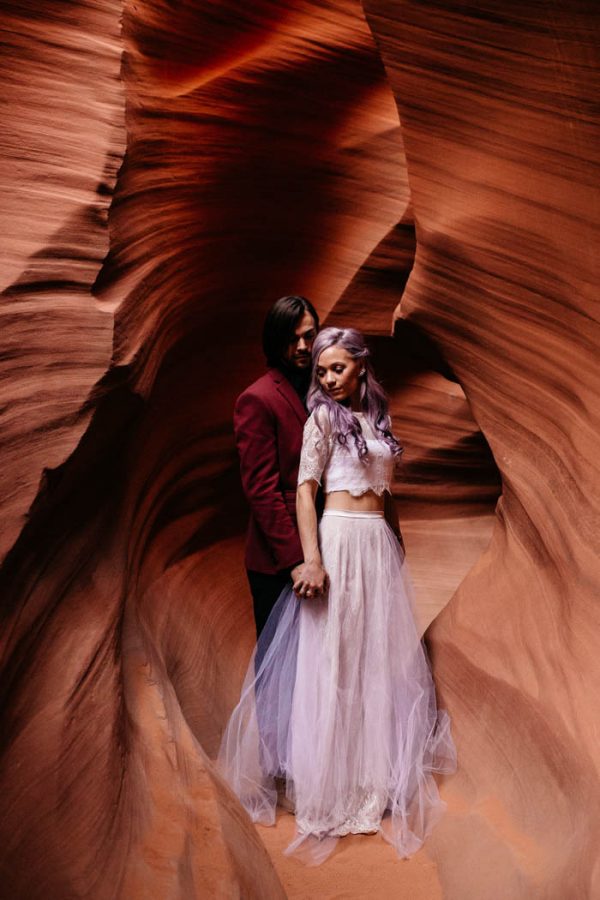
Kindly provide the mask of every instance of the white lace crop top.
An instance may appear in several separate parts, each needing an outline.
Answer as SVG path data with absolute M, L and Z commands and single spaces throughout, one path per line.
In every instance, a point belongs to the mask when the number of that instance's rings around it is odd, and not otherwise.
M 364 462 L 359 458 L 357 449 L 351 437 L 347 445 L 342 445 L 331 436 L 329 420 L 325 409 L 321 407 L 310 415 L 304 426 L 302 451 L 299 468 L 298 485 L 311 479 L 322 485 L 325 494 L 337 491 L 347 491 L 354 496 L 359 496 L 371 490 L 380 496 L 386 491 L 390 491 L 395 463 L 395 457 L 389 445 L 376 437 L 369 422 L 362 413 L 356 413 L 367 445 L 368 457 Z M 316 413 L 319 417 L 319 421 L 323 427 L 322 431 L 314 418 Z

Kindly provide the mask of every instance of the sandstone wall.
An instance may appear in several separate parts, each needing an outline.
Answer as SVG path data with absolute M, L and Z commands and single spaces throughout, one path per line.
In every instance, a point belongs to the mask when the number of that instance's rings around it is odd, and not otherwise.
M 242 563 L 244 519 L 230 421 L 234 397 L 262 369 L 258 341 L 263 313 L 275 297 L 291 291 L 310 295 L 326 322 L 352 321 L 369 334 L 407 452 L 396 489 L 426 624 L 479 560 L 428 634 L 441 696 L 454 717 L 460 773 L 443 785 L 450 811 L 431 842 L 443 891 L 450 898 L 588 897 L 599 891 L 592 852 L 598 837 L 594 696 L 597 578 L 597 311 L 593 304 L 592 10 L 582 5 L 489 7 L 368 0 L 364 12 L 355 0 L 242 4 L 231 0 L 212 5 L 147 2 L 6 6 L 11 66 L 4 69 L 11 126 L 1 187 L 8 234 L 2 263 L 3 468 L 0 501 L 3 545 L 0 781 L 7 811 L 2 823 L 2 879 L 8 897 L 279 897 L 284 890 L 248 818 L 218 779 L 210 761 L 235 698 L 252 644 L 252 622 Z M 401 297 L 394 339 L 388 335 Z

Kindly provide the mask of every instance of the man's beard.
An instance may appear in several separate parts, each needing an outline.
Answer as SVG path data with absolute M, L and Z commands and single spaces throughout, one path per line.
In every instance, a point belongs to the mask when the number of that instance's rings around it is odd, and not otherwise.
M 295 368 L 302 370 L 308 369 L 310 372 L 311 364 L 311 353 L 296 354 L 289 364 Z M 301 360 L 305 362 L 304 366 L 299 364 Z
M 299 367 L 286 360 L 281 362 L 280 369 L 304 402 L 310 385 L 312 370 L 312 366 Z

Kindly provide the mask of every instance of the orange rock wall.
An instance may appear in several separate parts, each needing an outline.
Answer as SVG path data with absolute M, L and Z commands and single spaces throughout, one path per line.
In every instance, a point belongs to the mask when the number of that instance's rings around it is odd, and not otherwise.
M 599 897 L 597 846 L 600 835 L 596 696 L 600 676 L 596 647 L 600 590 L 598 449 L 600 428 L 597 280 L 597 136 L 593 79 L 598 18 L 590 4 L 531 4 L 389 3 L 367 0 L 365 7 L 398 103 L 417 235 L 415 263 L 397 315 L 422 326 L 436 342 L 464 388 L 475 417 L 489 443 L 503 481 L 492 544 L 429 631 L 440 692 L 454 717 L 461 771 L 447 786 L 451 811 L 432 839 L 442 884 L 450 897 Z
M 0 263 L 0 384 L 2 392 L 0 415 L 0 507 L 2 511 L 0 557 L 4 556 L 17 537 L 38 487 L 43 469 L 61 463 L 76 445 L 90 418 L 82 407 L 90 390 L 111 361 L 113 321 L 97 307 L 91 291 L 108 249 L 107 213 L 125 142 L 123 89 L 119 79 L 121 51 L 119 28 L 120 3 L 115 0 L 94 0 L 67 5 L 53 1 L 42 4 L 22 2 L 3 4 L 2 18 L 4 63 L 0 77 L 0 90 L 3 101 L 2 168 L 0 179 L 0 229 L 2 236 Z
M 2 881 L 10 897 L 279 897 L 285 894 L 257 834 L 210 764 L 251 650 L 252 622 L 242 562 L 244 516 L 230 426 L 234 396 L 262 370 L 258 342 L 264 309 L 282 292 L 308 293 L 327 322 L 353 321 L 370 335 L 407 453 L 398 495 L 420 593 L 445 603 L 487 543 L 501 469 L 503 494 L 491 546 L 429 633 L 440 691 L 454 717 L 462 769 L 444 787 L 451 809 L 431 842 L 443 889 L 450 898 L 584 896 L 594 885 L 592 848 L 597 840 L 594 723 L 589 701 L 595 685 L 593 597 L 597 595 L 594 452 L 598 432 L 593 357 L 598 341 L 592 306 L 590 100 L 590 14 L 583 9 L 502 8 L 367 3 L 368 23 L 355 0 L 244 4 L 232 0 L 214 5 L 139 2 L 11 8 L 9 95 L 18 100 L 2 186 L 10 231 L 2 263 L 3 371 L 6 464 L 0 503 L 6 559 L 0 577 L 3 616 L 0 783 L 8 812 L 2 823 Z M 395 339 L 386 336 L 405 284 Z

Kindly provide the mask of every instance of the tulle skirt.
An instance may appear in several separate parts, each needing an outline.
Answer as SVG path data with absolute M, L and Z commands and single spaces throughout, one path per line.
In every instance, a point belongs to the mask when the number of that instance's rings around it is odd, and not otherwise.
M 306 863 L 318 864 L 329 855 L 337 838 L 347 834 L 381 832 L 403 858 L 416 852 L 445 808 L 432 773 L 450 773 L 457 765 L 447 713 L 437 710 L 435 692 L 425 651 L 415 624 L 411 590 L 400 545 L 381 514 L 325 510 L 319 528 L 319 545 L 330 585 L 326 598 L 298 600 L 290 587 L 283 590 L 260 638 L 245 679 L 241 697 L 224 733 L 218 762 L 222 772 L 255 823 L 274 824 L 278 785 L 285 781 L 287 798 L 295 807 L 297 834 L 286 852 L 298 854 Z

